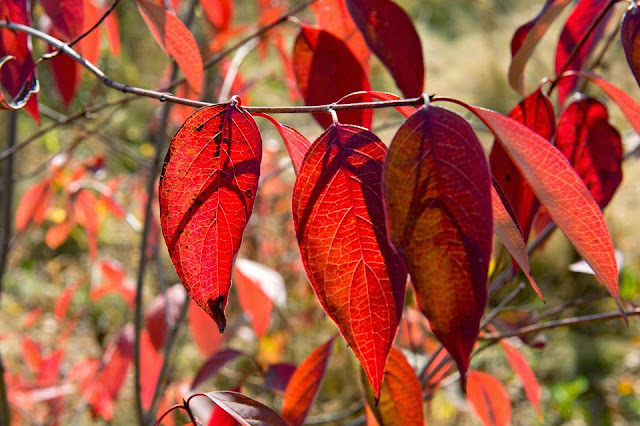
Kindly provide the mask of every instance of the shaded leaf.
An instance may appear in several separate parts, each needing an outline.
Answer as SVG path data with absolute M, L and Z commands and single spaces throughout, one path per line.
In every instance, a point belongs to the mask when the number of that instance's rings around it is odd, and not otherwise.
M 39 83 L 34 73 L 27 77 L 23 85 L 19 90 L 13 99 L 6 100 L 1 90 L 0 93 L 0 110 L 13 110 L 20 109 L 26 106 L 29 113 L 33 115 L 32 110 L 28 108 L 31 99 L 31 95 L 36 95 L 39 91 Z M 9 55 L 1 58 L 0 61 L 0 69 L 8 62 L 16 58 L 13 56 Z M 4 75 L 9 72 L 5 70 L 2 75 Z M 38 117 L 37 121 L 39 121 L 39 112 Z
M 347 103 L 355 101 L 355 99 L 360 99 L 366 101 L 370 101 L 370 98 L 375 98 L 382 101 L 387 101 L 398 100 L 403 99 L 398 96 L 391 93 L 376 91 L 361 91 L 348 94 L 341 99 L 336 103 Z M 408 106 L 396 106 L 395 109 L 399 112 L 405 117 L 408 117 L 416 111 L 416 107 Z
M 509 425 L 511 417 L 511 408 L 509 396 L 503 385 L 494 377 L 486 373 L 475 371 L 470 371 L 468 375 L 467 398 L 475 413 L 485 426 L 496 426 Z
M 293 128 L 282 124 L 266 114 L 255 114 L 267 119 L 276 127 L 283 141 L 291 159 L 296 174 L 298 174 L 305 155 L 311 144 L 302 134 Z
M 220 391 L 216 392 L 211 392 L 203 394 L 232 416 L 243 425 L 252 426 L 288 426 L 286 422 L 274 411 L 268 407 L 248 397 L 236 392 L 226 391 Z
M 315 400 L 323 381 L 330 356 L 332 352 L 335 336 L 327 342 L 314 350 L 298 367 L 289 381 L 283 397 L 283 403 L 281 412 L 284 419 L 292 426 L 299 426 L 303 424 L 308 411 Z
M 581 47 L 573 58 L 570 57 L 571 53 L 585 35 L 587 30 L 591 25 L 598 14 L 608 7 L 608 0 L 580 0 L 567 20 L 565 25 L 561 33 L 557 46 L 555 64 L 556 75 L 564 68 L 570 58 L 571 59 L 565 70 L 572 70 L 581 71 L 586 64 L 586 61 L 593 51 L 596 45 L 601 38 L 611 15 L 611 7 L 604 20 L 600 22 L 596 28 L 590 35 L 587 40 Z M 577 84 L 577 77 L 567 77 L 558 82 L 557 86 L 558 94 L 558 104 L 562 105 L 567 95 L 574 90 Z
M 277 363 L 275 364 L 269 364 L 264 378 L 264 386 L 278 392 L 284 393 L 291 378 L 297 369 L 295 365 L 287 363 Z
M 543 8 L 535 18 L 519 27 L 514 34 L 511 43 L 511 50 L 512 58 L 508 72 L 508 80 L 511 87 L 523 96 L 526 92 L 524 81 L 524 74 L 525 66 L 540 40 L 558 15 L 571 0 L 547 0 Z
M 503 192 L 499 193 L 505 205 L 512 206 L 515 214 L 514 218 L 520 227 L 525 244 L 528 240 L 532 224 L 540 204 L 531 188 L 516 166 L 500 143 L 494 143 L 490 155 L 491 172 Z M 523 124 L 546 139 L 550 141 L 554 135 L 556 130 L 554 109 L 548 97 L 539 88 L 521 101 L 510 113 L 510 117 Z
M 640 85 L 640 10 L 638 6 L 635 2 L 632 2 L 625 14 L 621 23 L 621 40 L 622 44 L 628 64 L 638 84 Z
M 487 298 L 487 277 L 492 246 L 492 221 L 489 172 L 484 152 L 473 130 L 463 118 L 452 112 L 438 107 L 428 106 L 420 109 L 403 124 L 394 137 L 385 162 L 384 191 L 389 223 L 389 233 L 395 246 L 406 259 L 420 309 L 429 321 L 432 331 L 455 360 L 464 382 L 471 351 L 475 343 Z
M 563 153 L 590 191 L 600 208 L 604 208 L 609 202 L 622 180 L 622 160 L 623 150 L 620 134 L 609 122 L 609 117 L 605 106 L 594 98 L 584 98 L 570 104 L 559 117 L 555 146 Z
M 420 38 L 411 19 L 401 7 L 389 0 L 346 0 L 347 7 L 369 47 L 383 63 L 391 73 L 398 87 L 405 97 L 417 97 L 423 93 L 425 70 Z
M 244 353 L 233 349 L 227 348 L 219 351 L 209 357 L 197 372 L 191 385 L 191 389 L 195 389 L 206 380 L 216 375 L 221 368 L 227 363 L 241 355 Z
M 80 80 L 80 66 L 74 59 L 62 52 L 61 52 L 48 61 L 53 70 L 53 74 L 56 85 L 66 107 L 69 107 L 70 103 L 74 96 L 78 87 Z M 56 38 L 61 38 L 52 29 L 51 35 Z M 56 49 L 49 45 L 47 50 L 53 53 Z
M 197 44 L 192 34 L 175 14 L 152 2 L 147 0 L 137 0 L 140 12 L 156 41 L 177 63 L 184 74 L 187 81 L 192 88 L 198 93 L 202 91 L 203 77 L 203 67 L 202 58 Z
M 56 32 L 60 34 L 68 41 L 81 34 L 84 21 L 84 11 L 83 0 L 41 0 L 40 2 L 51 21 Z
M 385 215 L 381 191 L 382 164 L 387 148 L 374 134 L 359 127 L 333 124 L 315 141 L 307 153 L 293 190 L 293 218 L 303 263 L 312 286 L 324 310 L 336 323 L 341 333 L 362 365 L 378 397 L 384 369 L 401 315 L 406 281 L 406 270 L 387 238 Z
M 41 224 L 44 220 L 46 212 L 48 208 L 49 201 L 53 193 L 53 189 L 51 185 L 51 178 L 47 177 L 29 187 L 23 195 L 17 207 L 15 217 L 15 226 L 16 232 L 21 232 L 25 230 L 28 224 L 32 221 L 36 225 Z
M 518 376 L 523 384 L 527 398 L 536 410 L 539 420 L 542 420 L 543 412 L 540 404 L 541 392 L 540 386 L 529 364 L 523 354 L 513 345 L 508 340 L 502 339 L 500 341 L 508 361 L 512 369 Z
M 175 325 L 179 319 L 181 310 L 186 300 L 186 294 L 182 284 L 176 284 L 155 298 L 146 310 L 144 316 L 151 343 L 157 352 L 164 346 L 170 327 Z M 166 323 L 170 320 L 170 324 Z
M 239 249 L 244 229 L 251 214 L 257 189 L 262 151 L 260 134 L 252 117 L 237 106 L 234 102 L 202 108 L 193 113 L 174 137 L 168 151 L 160 180 L 159 198 L 162 232 L 178 275 L 191 298 L 217 322 L 221 334 L 226 324 L 224 310 L 227 303 L 234 257 Z
M 422 401 L 422 392 L 420 382 L 413 369 L 399 349 L 392 347 L 390 353 L 388 362 L 385 369 L 384 379 L 378 403 L 368 400 L 368 405 L 380 425 L 389 426 L 406 426 L 411 425 L 420 426 L 424 425 L 424 417 Z M 370 388 L 367 393 L 370 397 Z
M 370 90 L 369 82 L 364 70 L 354 55 L 344 42 L 329 32 L 308 26 L 303 25 L 295 41 L 293 55 L 294 70 L 299 89 L 307 105 L 329 104 L 352 92 Z M 338 118 L 341 123 L 359 125 L 370 128 L 372 120 L 372 111 L 368 109 L 338 111 Z M 314 117 L 325 129 L 333 123 L 330 114 L 324 113 L 313 113 Z

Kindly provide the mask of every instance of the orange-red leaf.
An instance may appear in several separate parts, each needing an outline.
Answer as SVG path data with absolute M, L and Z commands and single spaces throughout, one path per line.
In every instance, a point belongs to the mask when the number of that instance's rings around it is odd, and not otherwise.
M 315 141 L 307 153 L 293 190 L 293 217 L 303 263 L 312 286 L 324 310 L 337 324 L 340 331 L 362 365 L 378 397 L 384 369 L 401 315 L 406 281 L 406 270 L 387 238 L 386 225 L 381 191 L 382 165 L 387 147 L 371 132 L 356 126 L 334 124 Z
M 467 105 L 467 107 L 485 123 L 518 167 L 540 201 L 579 253 L 592 268 L 605 287 L 619 304 L 618 277 L 618 269 L 612 240 L 599 207 L 582 181 L 562 154 L 542 137 L 518 122 L 491 110 Z
M 197 93 L 201 92 L 203 80 L 203 67 L 202 58 L 197 44 L 192 34 L 188 29 L 173 12 L 167 10 L 148 0 L 138 0 L 138 4 L 140 12 L 157 42 L 177 63 L 184 74 L 186 79 L 189 84 Z
M 485 426 L 507 426 L 510 424 L 511 412 L 511 408 L 509 396 L 503 385 L 495 378 L 489 374 L 477 371 L 470 371 L 468 375 L 467 398 L 476 414 Z
M 383 63 L 391 73 L 398 87 L 405 97 L 417 97 L 423 93 L 425 70 L 421 42 L 411 19 L 401 7 L 389 0 L 346 0 L 348 9 L 369 47 Z
M 207 357 L 215 353 L 223 343 L 224 337 L 217 332 L 217 326 L 210 316 L 196 305 L 197 304 L 189 304 L 188 313 L 188 323 L 191 334 L 202 355 Z
M 415 372 L 399 349 L 392 347 L 387 365 L 385 369 L 384 380 L 378 404 L 373 404 L 369 401 L 369 406 L 380 425 L 391 426 L 407 426 L 411 425 L 420 426 L 424 425 L 424 417 L 422 401 L 422 389 Z
M 142 330 L 140 337 L 140 347 L 141 365 L 142 365 L 140 381 L 141 383 L 141 396 L 143 407 L 146 409 L 150 408 L 151 404 L 162 366 L 164 356 L 154 348 L 147 330 Z
M 518 376 L 523 384 L 526 396 L 535 409 L 540 420 L 542 419 L 542 411 L 540 403 L 541 393 L 541 388 L 528 362 L 522 353 L 508 341 L 504 339 L 500 341 L 508 361 L 514 371 Z
M 294 70 L 299 89 L 307 105 L 327 104 L 335 102 L 347 94 L 358 91 L 368 91 L 370 87 L 368 79 L 361 65 L 351 51 L 344 42 L 329 32 L 308 26 L 303 25 L 295 41 L 293 55 Z M 368 109 L 337 112 L 340 123 L 354 124 L 369 128 L 372 121 L 372 111 Z M 332 124 L 331 116 L 326 113 L 314 113 L 314 118 L 325 128 Z
M 31 221 L 36 224 L 40 224 L 44 220 L 47 208 L 53 191 L 51 185 L 51 178 L 46 178 L 34 184 L 26 190 L 18 205 L 15 216 L 15 224 L 16 232 L 23 232 Z
M 228 391 L 219 391 L 217 392 L 211 392 L 203 394 L 220 407 L 236 419 L 240 424 L 248 426 L 262 425 L 277 426 L 288 426 L 287 422 L 280 417 L 277 413 L 268 407 L 248 397 L 236 392 Z
M 233 102 L 203 108 L 193 113 L 174 137 L 169 148 L 161 176 L 159 193 L 162 231 L 175 268 L 190 297 L 215 320 L 222 334 L 226 324 L 224 312 L 228 299 L 234 257 L 240 248 L 243 232 L 251 214 L 258 185 L 262 152 L 262 141 L 257 127 L 252 117 Z
M 485 156 L 477 137 L 466 120 L 454 113 L 438 107 L 428 106 L 420 109 L 403 124 L 394 137 L 385 162 L 384 191 L 389 223 L 389 232 L 395 246 L 405 257 L 420 309 L 428 319 L 433 332 L 455 360 L 464 382 L 471 351 L 475 343 L 487 298 L 487 277 L 492 246 L 492 219 L 490 189 L 490 177 Z
M 314 350 L 298 367 L 289 381 L 283 399 L 282 416 L 291 426 L 298 426 L 303 424 L 308 411 L 313 403 L 319 391 L 322 384 L 335 339 L 335 336 L 327 342 Z
M 621 25 L 621 40 L 627 61 L 634 77 L 640 86 L 640 9 L 636 3 L 632 2 L 629 8 L 624 15 Z
M 75 282 L 70 285 L 68 285 L 58 298 L 56 304 L 54 311 L 56 317 L 60 322 L 65 318 L 68 307 L 74 295 L 78 288 L 77 282 L 76 284 Z
M 75 221 L 68 217 L 64 222 L 54 225 L 48 229 L 45 235 L 44 241 L 47 246 L 53 249 L 57 248 L 64 243 L 67 239 L 71 231 L 75 225 Z
M 81 189 L 75 194 L 74 205 L 74 212 L 75 218 L 79 224 L 85 228 L 88 238 L 89 252 L 92 259 L 96 259 L 98 254 L 98 243 L 97 241 L 99 226 L 97 207 L 97 199 L 92 193 L 85 189 Z
M 233 8 L 234 2 L 231 0 L 200 0 L 200 4 L 208 21 L 216 28 L 218 32 L 222 32 L 228 29 L 230 26 L 233 13 Z
M 281 137 L 290 156 L 296 174 L 298 174 L 305 155 L 311 145 L 311 143 L 299 132 L 293 128 L 282 124 L 266 114 L 256 114 L 269 120 L 277 129 Z

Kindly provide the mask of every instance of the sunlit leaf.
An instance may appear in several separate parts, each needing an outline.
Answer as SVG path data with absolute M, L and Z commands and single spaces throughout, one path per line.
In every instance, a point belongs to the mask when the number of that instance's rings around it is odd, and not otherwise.
M 256 114 L 269 120 L 277 129 L 281 137 L 290 156 L 296 174 L 299 173 L 300 168 L 305 155 L 311 145 L 311 143 L 299 132 L 293 128 L 282 124 L 266 114 Z
M 208 398 L 232 416 L 243 425 L 250 426 L 288 426 L 287 422 L 280 417 L 277 413 L 268 407 L 248 397 L 236 392 L 226 391 L 219 391 L 217 392 L 210 392 L 205 394 Z
M 511 405 L 509 396 L 503 385 L 494 377 L 486 373 L 475 371 L 470 371 L 468 375 L 467 395 L 467 399 L 470 403 L 473 410 L 485 426 L 509 426 L 511 417 Z
M 262 152 L 262 141 L 257 127 L 252 117 L 232 102 L 203 108 L 192 114 L 174 137 L 169 148 L 161 176 L 159 194 L 162 231 L 175 268 L 190 297 L 215 320 L 222 334 L 226 324 L 224 312 L 228 299 L 234 257 L 239 249 L 244 229 L 251 214 L 258 185 Z
M 388 241 L 381 190 L 382 164 L 386 151 L 385 145 L 373 134 L 359 127 L 334 124 L 317 139 L 307 153 L 293 190 L 293 217 L 303 263 L 312 286 L 324 310 L 336 323 L 340 331 L 362 365 L 377 395 L 379 391 L 386 362 L 401 316 L 406 278 L 406 273 L 401 261 Z
M 66 107 L 68 107 L 76 92 L 80 79 L 80 65 L 71 57 L 61 52 L 48 61 L 53 71 L 53 75 L 56 85 Z M 56 38 L 61 38 L 52 28 L 51 35 Z M 47 51 L 52 52 L 56 50 L 53 46 L 49 45 Z
M 77 36 L 81 34 L 84 21 L 84 11 L 83 0 L 41 0 L 40 2 L 51 21 L 56 31 L 69 41 Z
M 228 29 L 230 27 L 233 14 L 234 4 L 234 0 L 201 0 L 200 4 L 204 12 L 207 19 L 217 30 L 221 32 Z
M 21 199 L 16 210 L 15 219 L 15 224 L 16 232 L 21 232 L 25 230 L 28 224 L 32 221 L 37 225 L 43 222 L 53 191 L 51 184 L 51 178 L 44 178 L 44 179 L 32 185 L 26 190 Z
M 477 137 L 466 120 L 454 113 L 438 107 L 428 106 L 420 109 L 403 124 L 394 137 L 385 162 L 384 191 L 389 223 L 389 232 L 395 246 L 406 260 L 420 309 L 428 319 L 433 332 L 453 357 L 461 373 L 463 386 L 471 352 L 477 337 L 480 321 L 487 301 L 487 277 L 492 246 L 492 219 L 490 189 L 491 183 L 485 156 Z

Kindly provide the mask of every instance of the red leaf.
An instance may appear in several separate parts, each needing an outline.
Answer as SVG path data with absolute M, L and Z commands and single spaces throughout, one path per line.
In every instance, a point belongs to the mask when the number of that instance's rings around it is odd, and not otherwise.
M 54 225 L 50 228 L 46 232 L 44 240 L 45 244 L 52 249 L 56 249 L 66 241 L 71 231 L 75 225 L 75 220 L 73 220 L 69 216 L 64 222 Z
M 303 25 L 296 39 L 293 54 L 294 69 L 299 89 L 307 105 L 329 104 L 352 92 L 369 90 L 369 81 L 362 67 L 354 55 L 343 41 L 326 31 Z M 369 128 L 372 121 L 372 111 L 368 109 L 337 112 L 340 123 L 354 124 Z M 314 118 L 325 128 L 332 124 L 331 116 L 326 113 L 314 113 Z
M 226 324 L 224 310 L 228 300 L 233 261 L 241 243 L 243 232 L 252 211 L 258 183 L 262 151 L 260 134 L 252 117 L 233 103 L 202 108 L 193 114 L 173 138 L 166 157 L 161 177 L 159 190 L 162 231 L 175 268 L 190 297 L 215 320 L 222 334 Z
M 196 388 L 208 379 L 216 375 L 221 368 L 227 363 L 228 363 L 244 353 L 228 348 L 220 351 L 210 356 L 200 368 L 196 374 L 191 385 L 192 390 Z
M 480 320 L 485 308 L 487 296 L 487 277 L 492 246 L 491 185 L 486 159 L 478 139 L 466 120 L 454 113 L 438 107 L 428 106 L 420 109 L 405 122 L 395 135 L 385 162 L 384 189 L 389 221 L 389 232 L 395 246 L 405 257 L 420 309 L 429 321 L 432 331 L 453 357 L 461 374 L 463 387 L 471 351 L 476 341 Z
M 0 29 L 0 57 L 13 56 L 15 60 L 9 61 L 2 67 L 1 76 L 2 85 L 7 91 L 11 97 L 18 97 L 26 83 L 30 81 L 34 84 L 37 80 L 34 71 L 34 63 L 27 34 L 22 32 L 16 32 L 6 29 Z M 29 15 L 26 8 L 28 2 L 17 0 L 0 1 L 0 16 L 11 22 L 31 26 Z M 39 125 L 40 117 L 37 100 L 37 92 L 26 101 L 25 108 Z
M 274 411 L 268 407 L 250 398 L 236 392 L 226 391 L 219 391 L 217 392 L 211 392 L 204 394 L 212 401 L 232 416 L 243 425 L 250 426 L 256 426 L 260 425 L 269 426 L 288 426 L 286 422 Z
M 209 22 L 220 32 L 229 29 L 231 23 L 233 12 L 233 0 L 200 0 L 200 4 Z
M 208 422 L 208 426 L 235 426 L 241 424 L 237 420 L 223 409 L 216 405 L 215 404 Z
M 543 413 L 540 405 L 541 389 L 535 376 L 529 364 L 523 354 L 514 346 L 508 341 L 504 339 L 500 341 L 508 361 L 514 371 L 518 376 L 523 384 L 527 398 L 531 403 L 537 412 L 539 420 L 542 420 Z
M 545 139 L 518 122 L 491 110 L 467 105 L 470 110 L 482 120 L 507 152 L 553 219 L 592 269 L 619 305 L 618 272 L 613 243 L 600 209 L 584 184 L 563 155 Z
M 69 107 L 70 103 L 76 92 L 80 79 L 80 65 L 73 59 L 69 56 L 63 53 L 59 53 L 54 57 L 49 60 L 49 62 L 52 68 L 55 82 L 57 87 L 66 107 Z M 53 29 L 49 33 L 56 38 L 61 38 Z M 48 52 L 54 52 L 56 49 L 49 45 L 48 46 Z
M 158 351 L 164 346 L 169 330 L 169 324 L 167 324 L 168 316 L 172 326 L 179 320 L 181 309 L 186 300 L 186 294 L 182 285 L 176 284 L 168 289 L 165 293 L 161 294 L 155 298 L 145 312 L 145 317 L 146 327 L 149 333 L 150 340 L 154 348 Z
M 146 330 L 142 330 L 140 337 L 140 349 L 141 365 L 142 365 L 140 381 L 141 389 L 141 397 L 143 406 L 146 410 L 150 408 L 154 393 L 163 363 L 163 354 L 156 351 L 151 341 L 149 334 Z
M 425 73 L 421 42 L 411 19 L 403 9 L 390 0 L 346 0 L 348 9 L 369 47 L 383 63 L 391 73 L 398 87 L 405 97 L 419 97 L 423 92 Z
M 56 304 L 54 311 L 57 319 L 61 321 L 65 318 L 67 311 L 69 305 L 78 288 L 77 282 L 76 284 L 75 282 L 70 285 L 68 285 L 58 298 Z
M 520 227 L 525 244 L 528 240 L 533 220 L 539 208 L 540 204 L 526 181 L 501 144 L 494 142 L 490 156 L 491 172 L 503 192 L 499 195 L 506 197 L 505 205 L 510 204 L 515 212 L 515 218 Z M 548 97 L 539 88 L 517 105 L 510 113 L 510 117 L 523 124 L 537 133 L 547 140 L 551 140 L 555 133 L 555 115 L 553 107 Z
M 422 401 L 422 389 L 415 372 L 399 349 L 392 347 L 387 365 L 385 369 L 384 382 L 381 390 L 380 399 L 377 405 L 373 404 L 369 401 L 369 405 L 379 424 L 387 426 L 406 426 L 410 425 L 423 426 L 424 422 L 424 417 Z
M 269 120 L 277 129 L 291 158 L 295 173 L 298 174 L 305 155 L 311 145 L 311 144 L 303 135 L 293 128 L 282 124 L 266 114 L 259 113 L 258 115 Z
M 283 399 L 283 403 L 281 412 L 284 419 L 292 426 L 298 426 L 303 424 L 308 411 L 316 398 L 323 381 L 330 356 L 332 352 L 335 340 L 335 336 L 327 342 L 313 351 L 298 367 L 288 383 Z
M 345 0 L 323 0 L 311 3 L 311 9 L 315 16 L 318 26 L 334 35 L 338 38 L 345 42 L 360 64 L 367 73 L 370 54 L 370 50 L 350 14 Z
M 119 21 L 116 13 L 110 13 L 105 20 L 106 33 L 108 41 L 108 45 L 110 49 L 113 56 L 119 56 L 121 49 L 121 44 L 119 34 Z M 102 15 L 106 10 L 107 6 L 105 4 L 104 10 L 99 14 Z
M 22 320 L 22 328 L 27 329 L 32 327 L 35 323 L 41 316 L 43 311 L 39 308 L 33 308 L 26 314 Z
M 32 372 L 37 373 L 40 369 L 42 362 L 42 351 L 40 345 L 29 337 L 24 337 L 21 341 L 21 347 L 22 357 L 26 365 Z
M 74 204 L 74 211 L 75 217 L 78 223 L 85 228 L 87 234 L 89 247 L 89 253 L 92 259 L 96 259 L 98 254 L 98 247 L 97 236 L 99 228 L 97 205 L 97 199 L 92 193 L 85 189 L 80 189 L 75 195 Z
M 492 208 L 494 223 L 494 231 L 499 238 L 520 267 L 539 297 L 544 301 L 545 300 L 541 292 L 531 274 L 527 249 L 522 233 L 505 207 L 496 189 L 492 186 L 491 190 L 492 204 Z
M 510 86 L 522 95 L 526 93 L 524 81 L 524 70 L 527 63 L 538 43 L 547 30 L 566 5 L 570 3 L 570 0 L 547 0 L 541 12 L 532 20 L 526 23 L 517 29 L 512 39 L 511 46 L 512 59 L 508 73 L 508 78 Z
M 317 139 L 307 153 L 293 190 L 293 218 L 303 263 L 312 286 L 324 310 L 337 324 L 340 331 L 362 365 L 378 397 L 385 365 L 400 320 L 405 291 L 406 273 L 403 265 L 387 238 L 384 208 L 381 191 L 382 167 L 386 147 L 372 132 L 353 126 L 334 124 Z
M 83 33 L 88 32 L 87 34 L 78 44 L 78 49 L 79 51 L 85 59 L 94 64 L 98 64 L 100 53 L 100 42 L 101 40 L 99 27 L 90 32 L 88 31 L 101 19 L 102 15 L 93 0 L 82 0 L 84 11 L 84 15 L 82 33 Z M 112 15 L 116 13 L 113 11 Z
M 138 7 L 140 12 L 156 41 L 177 63 L 184 74 L 187 81 L 192 88 L 198 93 L 202 91 L 203 71 L 203 67 L 202 58 L 199 49 L 193 36 L 188 29 L 173 12 L 166 10 L 150 1 L 144 0 L 138 0 Z
M 511 416 L 511 408 L 509 396 L 502 384 L 495 378 L 489 374 L 477 371 L 470 371 L 468 377 L 467 399 L 470 403 L 475 413 L 485 426 L 494 426 L 509 425 Z
M 285 363 L 277 363 L 275 364 L 270 364 L 267 368 L 264 379 L 264 384 L 266 388 L 282 393 L 284 393 L 289 382 L 296 370 L 296 365 Z
M 50 19 L 56 31 L 69 41 L 75 37 L 81 34 L 84 20 L 84 9 L 82 0 L 41 0 L 41 3 L 46 13 Z
M 638 84 L 640 85 L 640 10 L 635 2 L 632 2 L 630 7 L 626 12 L 622 20 L 621 27 L 621 40 L 627 61 L 632 72 Z
M 54 386 L 59 382 L 60 368 L 64 354 L 63 350 L 55 350 L 41 360 L 41 364 L 37 374 L 36 382 L 39 387 L 43 387 Z
M 584 98 L 570 104 L 559 118 L 555 145 L 566 157 L 587 186 L 600 208 L 604 208 L 609 202 L 622 180 L 622 172 L 621 168 L 623 151 L 620 134 L 609 122 L 609 117 L 605 106 L 597 100 L 589 98 Z
M 398 96 L 391 93 L 376 91 L 362 91 L 358 92 L 351 93 L 347 95 L 340 99 L 337 103 L 344 103 L 353 102 L 355 97 L 357 100 L 358 98 L 366 100 L 364 101 L 370 101 L 370 98 L 375 98 L 379 100 L 385 101 L 398 100 L 403 99 Z M 413 114 L 416 110 L 416 108 L 411 106 L 396 106 L 395 109 L 399 112 L 406 118 Z
M 26 190 L 18 205 L 15 216 L 15 224 L 16 232 L 21 232 L 25 230 L 28 224 L 32 221 L 36 224 L 40 224 L 43 222 L 53 190 L 51 186 L 51 178 L 46 178 L 34 184 Z
M 99 299 L 105 295 L 111 293 L 115 293 L 120 294 L 123 299 L 132 305 L 135 294 L 135 285 L 131 280 L 126 277 L 125 271 L 121 265 L 114 261 L 110 260 L 102 260 L 99 264 L 101 281 L 99 285 L 92 288 L 90 292 L 90 299 L 94 301 Z
M 572 51 L 584 36 L 597 15 L 608 7 L 609 0 L 580 0 L 567 20 L 559 39 L 556 52 L 555 67 L 556 75 L 560 72 L 566 64 Z M 602 36 L 605 28 L 611 16 L 611 8 L 606 16 L 592 33 L 570 62 L 566 70 L 582 70 L 588 58 L 594 50 L 595 46 Z M 557 86 L 558 92 L 558 104 L 562 105 L 567 95 L 574 90 L 577 84 L 577 77 L 568 77 L 559 81 Z
M 263 265 L 244 259 L 237 259 L 233 275 L 234 281 L 238 295 L 240 305 L 243 311 L 249 318 L 255 333 L 259 337 L 263 337 L 269 327 L 274 301 L 262 288 L 270 285 L 269 279 L 275 276 L 280 279 L 277 285 L 284 291 L 284 283 L 281 276 L 273 270 Z M 251 268 L 261 268 L 264 270 L 262 277 L 257 274 L 251 274 Z
M 207 357 L 217 352 L 223 342 L 224 337 L 217 332 L 217 327 L 215 323 L 207 313 L 194 304 L 190 304 L 188 312 L 189 324 L 189 328 L 195 342 L 203 356 Z

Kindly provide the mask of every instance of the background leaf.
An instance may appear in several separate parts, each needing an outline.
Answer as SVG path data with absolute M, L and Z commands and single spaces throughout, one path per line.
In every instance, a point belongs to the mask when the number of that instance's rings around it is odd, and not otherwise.
M 638 84 L 640 85 L 640 10 L 636 3 L 632 2 L 629 8 L 626 12 L 622 20 L 621 27 L 621 40 L 628 64 Z
M 511 414 L 511 405 L 509 396 L 503 385 L 494 377 L 486 373 L 475 371 L 470 371 L 468 376 L 467 399 L 476 414 L 485 426 L 506 426 L 510 424 Z
M 542 420 L 542 416 L 543 414 L 540 403 L 541 393 L 541 388 L 527 360 L 521 352 L 512 344 L 508 340 L 502 339 L 500 341 L 508 361 L 514 371 L 518 376 L 523 384 L 527 398 L 531 403 L 537 412 L 539 420 Z

